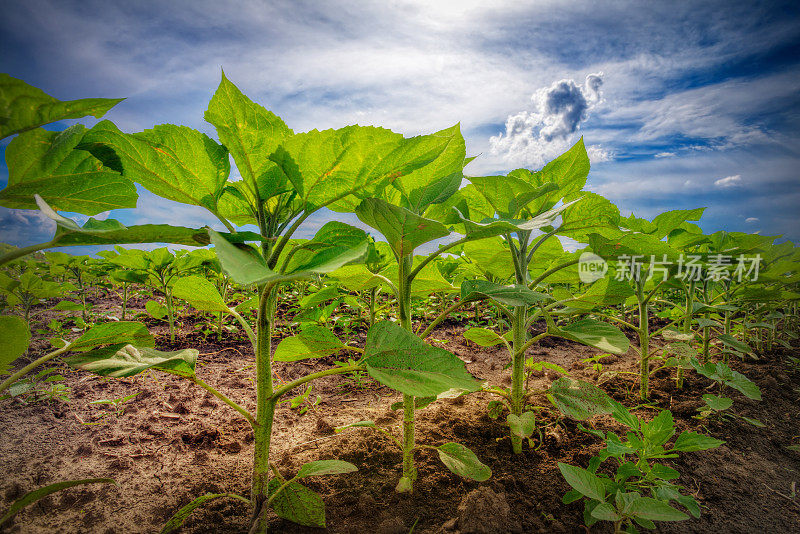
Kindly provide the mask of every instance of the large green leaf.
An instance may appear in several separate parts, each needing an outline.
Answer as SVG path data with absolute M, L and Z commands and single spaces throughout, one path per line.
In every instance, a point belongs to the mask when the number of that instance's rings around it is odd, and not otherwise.
M 601 389 L 587 382 L 566 377 L 562 377 L 552 383 L 547 398 L 567 417 L 577 420 L 586 420 L 595 415 L 610 414 L 613 408 L 608 395 Z
M 399 193 L 400 198 L 398 203 L 416 213 L 422 214 L 429 205 L 443 202 L 459 189 L 463 177 L 462 170 L 466 161 L 465 157 L 466 151 L 464 139 L 460 131 L 460 125 L 457 124 L 449 128 L 418 138 L 420 143 L 415 152 L 423 153 L 427 150 L 429 155 L 435 156 L 425 162 L 425 165 L 401 174 L 391 181 L 391 189 Z M 392 191 L 387 189 L 386 194 L 391 195 Z
M 579 467 L 559 462 L 558 467 L 565 479 L 572 487 L 583 495 L 592 499 L 603 501 L 605 496 L 605 487 L 602 480 L 594 474 L 587 470 Z
M 303 465 L 298 472 L 295 478 L 297 480 L 313 476 L 340 474 L 348 473 L 357 471 L 357 467 L 351 463 L 339 460 L 319 460 L 309 462 Z
M 91 98 L 68 101 L 59 101 L 41 90 L 30 85 L 5 73 L 0 73 L 0 139 L 54 122 L 69 119 L 75 119 L 90 115 L 100 119 L 108 110 L 124 99 Z
M 299 246 L 299 250 L 294 253 L 285 270 L 287 274 L 302 272 L 328 273 L 348 264 L 363 260 L 366 255 L 368 247 L 368 238 L 366 233 L 360 229 L 338 221 L 328 221 L 315 235 L 312 239 Z
M 617 280 L 613 278 L 605 277 L 594 282 L 584 293 L 565 303 L 568 307 L 584 310 L 590 310 L 598 306 L 608 306 L 621 304 L 625 302 L 634 292 L 630 284 L 626 282 Z
M 569 325 L 562 327 L 558 327 L 548 332 L 552 335 L 574 341 L 597 348 L 601 350 L 618 354 L 624 354 L 629 349 L 629 341 L 623 332 L 614 326 L 592 319 L 583 319 Z
M 224 312 L 229 312 L 228 307 L 214 284 L 210 282 L 205 278 L 200 276 L 193 275 L 181 278 L 172 286 L 172 293 L 174 297 L 188 301 L 192 306 L 201 311 Z
M 427 345 L 419 338 L 398 325 L 389 321 L 381 321 L 370 328 L 367 337 L 364 362 L 371 377 L 377 381 L 407 395 L 426 397 L 435 396 L 449 389 L 462 389 L 468 391 L 477 391 L 481 383 L 468 373 L 463 362 L 458 357 L 443 349 Z
M 252 247 L 238 248 L 221 235 L 210 228 L 208 232 L 218 258 L 224 270 L 237 282 L 244 285 L 295 280 L 306 278 L 315 273 L 325 273 L 333 271 L 342 266 L 364 257 L 367 249 L 367 243 L 366 238 L 357 245 L 353 246 L 351 241 L 346 240 L 321 247 L 308 256 L 301 256 L 303 261 L 290 265 L 293 271 L 282 274 L 269 268 L 261 256 Z
M 104 167 L 101 162 L 87 152 L 73 149 L 81 142 L 86 129 L 83 125 L 75 125 L 61 132 L 53 132 L 40 129 L 24 132 L 12 140 L 6 150 L 6 161 L 9 169 L 8 186 L 0 192 L 0 205 L 8 208 L 27 209 L 37 209 L 34 194 L 41 195 L 54 209 L 93 215 L 111 209 L 136 207 L 138 195 L 132 182 L 112 169 Z
M 84 334 L 70 344 L 70 350 L 75 351 L 84 351 L 99 346 L 109 344 L 124 344 L 129 343 L 141 347 L 154 347 L 154 339 L 144 324 L 138 322 L 128 321 L 118 321 L 99 324 L 91 328 Z
M 523 285 L 502 285 L 483 280 L 465 280 L 461 286 L 461 299 L 470 301 L 472 300 L 491 299 L 502 304 L 510 306 L 533 306 L 552 299 L 553 298 L 545 294 L 532 291 Z
M 535 413 L 531 411 L 527 411 L 518 416 L 510 413 L 507 417 L 507 422 L 509 426 L 511 434 L 519 437 L 525 439 L 530 437 L 536 429 Z
M 138 183 L 155 194 L 167 199 L 187 204 L 202 206 L 216 214 L 218 200 L 229 174 L 230 168 L 227 150 L 203 133 L 187 127 L 167 124 L 156 126 L 152 129 L 132 134 L 124 134 L 110 121 L 102 121 L 86 133 L 78 148 L 89 151 L 107 166 L 121 172 L 125 178 Z
M 469 177 L 468 179 L 485 198 L 494 209 L 499 217 L 511 219 L 517 217 L 520 211 L 537 198 L 559 188 L 555 183 L 549 182 L 536 186 L 525 180 L 508 176 L 488 176 L 484 177 Z
M 279 180 L 275 181 L 276 165 L 269 158 L 283 140 L 293 133 L 279 117 L 249 99 L 231 82 L 225 76 L 223 71 L 219 86 L 212 98 L 205 114 L 205 120 L 215 126 L 221 143 L 229 150 L 241 175 L 247 184 L 253 196 L 258 191 L 261 198 L 265 199 L 283 190 L 283 185 Z
M 414 249 L 427 242 L 450 235 L 448 229 L 440 222 L 422 217 L 404 208 L 390 204 L 382 199 L 369 198 L 362 201 L 356 209 L 356 214 L 361 221 L 382 233 L 397 257 L 402 258 L 413 253 Z
M 726 442 L 724 441 L 701 434 L 689 431 L 685 431 L 679 435 L 673 446 L 673 450 L 684 452 L 691 452 L 712 449 L 720 446 Z
M 28 325 L 23 319 L 13 316 L 0 316 L 0 374 L 6 373 L 9 364 L 25 353 L 29 345 L 30 339 L 30 331 Z
M 194 375 L 198 351 L 194 349 L 185 349 L 177 351 L 165 352 L 145 347 L 136 347 L 130 344 L 126 345 L 119 344 L 99 349 L 68 357 L 63 360 L 71 366 L 103 376 L 120 377 L 126 377 L 133 376 L 151 368 L 166 371 L 171 373 L 190 377 Z
M 315 325 L 308 325 L 298 335 L 285 338 L 276 347 L 273 358 L 276 361 L 285 361 L 289 362 L 312 358 L 319 358 L 335 354 L 346 347 L 330 330 L 324 327 Z
M 0 517 L 0 527 L 4 524 L 26 506 L 34 503 L 55 492 L 75 486 L 82 485 L 100 483 L 116 483 L 113 479 L 103 478 L 93 478 L 89 479 L 65 481 L 56 483 L 37 489 L 26 494 L 19 499 L 15 501 L 2 517 Z
M 476 481 L 481 482 L 487 480 L 491 477 L 491 469 L 480 461 L 476 455 L 468 448 L 463 445 L 453 442 L 448 442 L 436 448 L 440 459 L 450 471 L 460 476 Z
M 322 499 L 318 494 L 297 482 L 291 482 L 272 500 L 272 508 L 278 516 L 303 526 L 326 528 L 325 513 L 325 507 Z M 270 496 L 282 486 L 280 479 L 274 478 L 269 482 L 268 489 Z
M 435 142 L 431 147 L 419 142 L 424 138 L 404 139 L 402 135 L 377 127 L 348 126 L 340 129 L 319 131 L 314 130 L 285 139 L 270 158 L 288 179 L 301 198 L 313 206 L 320 207 L 353 194 L 362 198 L 401 174 L 428 163 L 442 150 L 441 142 Z M 417 151 L 407 153 L 405 148 L 420 144 Z M 397 158 L 398 153 L 403 154 L 407 162 Z
M 619 209 L 606 198 L 591 192 L 582 191 L 578 194 L 582 197 L 580 201 L 568 207 L 561 213 L 562 223 L 558 230 L 558 234 L 572 238 L 582 242 L 587 242 L 590 233 L 596 233 L 612 237 L 620 234 L 618 228 L 620 217 Z M 566 200 L 572 200 L 569 196 Z
M 659 500 L 647 497 L 641 497 L 631 502 L 626 511 L 628 514 L 653 521 L 679 521 L 689 519 L 688 515 L 673 508 L 667 504 Z
M 486 347 L 493 346 L 504 342 L 505 340 L 499 335 L 493 331 L 485 328 L 475 327 L 470 327 L 462 334 L 465 338 L 481 346 Z

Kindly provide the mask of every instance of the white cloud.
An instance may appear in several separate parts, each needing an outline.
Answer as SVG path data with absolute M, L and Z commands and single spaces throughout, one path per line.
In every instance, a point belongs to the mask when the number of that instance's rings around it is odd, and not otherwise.
M 760 219 L 755 217 L 749 217 L 745 219 L 746 224 L 747 223 L 756 223 L 760 221 Z
M 531 97 L 534 107 L 534 111 L 524 111 L 508 116 L 505 125 L 505 132 L 491 137 L 489 141 L 491 153 L 497 155 L 510 164 L 540 167 L 548 160 L 560 154 L 574 142 L 574 135 L 592 111 L 602 100 L 600 89 L 603 82 L 603 73 L 594 73 L 587 76 L 584 84 L 578 85 L 573 79 L 563 79 L 554 83 L 548 87 L 538 89 Z M 605 161 L 611 158 L 611 153 L 595 145 L 593 152 L 596 160 Z
M 741 175 L 731 175 L 714 181 L 714 186 L 722 188 L 726 188 L 740 186 L 742 181 Z
M 655 158 L 665 158 L 677 156 L 675 152 L 661 152 L 654 155 Z

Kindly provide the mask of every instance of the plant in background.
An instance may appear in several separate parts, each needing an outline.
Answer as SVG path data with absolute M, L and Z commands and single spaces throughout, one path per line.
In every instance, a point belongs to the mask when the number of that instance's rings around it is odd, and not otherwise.
M 13 398 L 26 404 L 34 404 L 40 402 L 49 402 L 54 401 L 69 402 L 69 396 L 71 389 L 63 383 L 65 377 L 58 373 L 58 367 L 50 367 L 28 377 L 19 380 L 9 385 L 7 389 L 8 395 L 0 396 L 0 400 L 7 398 Z
M 114 413 L 117 417 L 124 415 L 125 411 L 125 404 L 132 400 L 142 392 L 137 392 L 122 397 L 111 399 L 102 399 L 89 402 L 92 405 L 109 405 L 113 407 Z
M 650 422 L 643 422 L 616 401 L 608 399 L 612 417 L 627 427 L 627 434 L 623 439 L 614 432 L 604 432 L 592 429 L 587 431 L 605 441 L 606 447 L 590 460 L 587 469 L 563 463 L 558 464 L 561 474 L 573 489 L 564 495 L 563 502 L 567 504 L 584 499 L 584 522 L 588 528 L 600 521 L 613 522 L 615 533 L 637 532 L 636 525 L 649 529 L 656 528 L 654 521 L 679 521 L 689 519 L 688 515 L 672 506 L 672 501 L 684 507 L 695 517 L 700 517 L 700 506 L 693 497 L 681 493 L 682 487 L 672 482 L 680 477 L 680 472 L 657 461 L 677 457 L 680 453 L 712 449 L 722 445 L 723 441 L 690 431 L 683 431 L 671 445 L 666 445 L 677 432 L 670 411 L 662 411 Z M 611 475 L 597 471 L 606 460 L 612 460 L 614 469 Z
M 750 380 L 744 375 L 731 369 L 725 362 L 711 362 L 701 364 L 697 358 L 692 358 L 690 362 L 692 367 L 700 374 L 716 382 L 718 387 L 717 394 L 703 394 L 705 405 L 698 409 L 698 418 L 703 419 L 717 417 L 721 419 L 739 418 L 754 426 L 761 427 L 766 426 L 756 419 L 738 415 L 727 411 L 733 405 L 733 400 L 724 395 L 725 389 L 729 387 L 738 391 L 748 398 L 761 401 L 761 392 L 757 385 Z

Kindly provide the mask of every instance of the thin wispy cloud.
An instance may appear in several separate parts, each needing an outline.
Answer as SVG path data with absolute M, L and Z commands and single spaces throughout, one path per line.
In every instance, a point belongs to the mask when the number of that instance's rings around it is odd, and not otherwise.
M 714 186 L 721 188 L 737 187 L 742 185 L 742 180 L 741 175 L 732 175 L 714 181 Z

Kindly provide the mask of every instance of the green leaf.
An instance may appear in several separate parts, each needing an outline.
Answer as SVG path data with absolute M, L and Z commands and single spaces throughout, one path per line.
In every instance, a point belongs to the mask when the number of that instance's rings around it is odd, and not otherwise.
M 28 325 L 23 319 L 13 316 L 0 316 L 0 374 L 6 373 L 9 365 L 19 357 L 24 354 L 29 345 L 30 339 L 30 331 Z
M 130 344 L 126 345 L 118 344 L 112 346 L 87 352 L 82 354 L 70 356 L 64 359 L 67 364 L 73 367 L 92 372 L 101 376 L 124 377 L 133 376 L 151 368 L 189 377 L 194 376 L 198 351 L 194 349 L 185 349 L 177 351 L 165 352 L 145 347 L 136 347 Z
M 290 482 L 272 501 L 271 506 L 278 516 L 303 526 L 325 528 L 325 507 L 321 497 L 315 492 L 296 482 Z M 271 497 L 279 489 L 282 484 L 276 477 L 269 481 L 268 490 Z
M 520 417 L 510 413 L 507 417 L 507 421 L 512 435 L 515 435 L 521 438 L 528 438 L 532 435 L 536 428 L 535 415 L 533 411 L 526 411 Z
M 297 480 L 313 476 L 341 474 L 357 471 L 357 467 L 349 462 L 338 460 L 319 460 L 309 462 L 303 465 L 300 469 L 295 478 Z
M 731 407 L 733 403 L 733 400 L 727 397 L 718 396 L 711 394 L 706 394 L 702 395 L 703 399 L 710 408 L 716 411 L 722 411 L 727 409 Z
M 360 421 L 350 424 L 336 427 L 334 432 L 341 432 L 347 429 L 352 428 L 378 428 L 374 421 L 370 420 L 363 420 L 365 421 Z
M 4 73 L 0 73 L 0 139 L 54 122 L 69 119 L 75 119 L 90 115 L 100 119 L 108 110 L 124 99 L 91 98 L 68 101 L 60 101 L 21 80 L 12 77 Z
M 292 272 L 285 274 L 281 274 L 268 268 L 263 259 L 252 247 L 238 248 L 221 235 L 213 230 L 209 229 L 209 234 L 216 253 L 224 270 L 237 282 L 243 285 L 296 280 L 307 278 L 316 273 L 325 273 L 330 272 L 346 264 L 357 260 L 366 254 L 367 245 L 366 238 L 359 246 L 353 247 L 348 243 L 331 245 L 319 250 L 300 265 L 295 266 Z
M 685 431 L 679 435 L 673 446 L 673 450 L 684 452 L 691 452 L 712 449 L 720 446 L 726 442 L 724 441 L 701 434 L 689 431 Z
M 25 507 L 38 501 L 51 494 L 74 486 L 99 483 L 108 483 L 117 484 L 113 479 L 105 478 L 93 478 L 89 479 L 65 481 L 52 484 L 30 492 L 14 502 L 4 515 L 0 519 L 0 527 L 9 520 Z
M 51 310 L 62 311 L 79 311 L 83 310 L 83 305 L 77 302 L 66 300 L 62 300 L 55 305 Z
M 230 168 L 227 150 L 203 133 L 184 126 L 165 124 L 135 134 L 123 134 L 111 121 L 102 121 L 87 132 L 78 148 L 90 152 L 105 165 L 122 173 L 124 177 L 141 185 L 156 195 L 178 202 L 205 207 L 213 213 L 217 212 L 217 203 L 229 174 Z
M 366 198 L 356 209 L 356 214 L 361 221 L 382 233 L 397 257 L 402 258 L 413 253 L 414 249 L 423 244 L 450 234 L 446 227 L 440 222 L 422 217 L 404 208 L 389 203 L 382 199 Z
M 172 286 L 172 292 L 173 296 L 187 301 L 195 308 L 202 311 L 221 312 L 229 312 L 229 308 L 225 303 L 215 285 L 205 278 L 200 276 L 193 275 L 181 278 Z
M 489 347 L 505 342 L 503 338 L 493 331 L 485 328 L 471 327 L 462 334 L 466 339 L 484 347 Z
M 465 280 L 461 285 L 461 296 L 462 300 L 473 300 L 490 299 L 502 304 L 510 306 L 533 306 L 553 299 L 548 295 L 532 291 L 523 285 L 502 285 L 483 280 Z
M 654 463 L 651 470 L 651 475 L 664 480 L 672 480 L 676 479 L 680 477 L 680 473 L 676 470 L 658 463 Z
M 585 420 L 595 415 L 612 413 L 611 400 L 605 392 L 596 386 L 587 382 L 566 377 L 562 377 L 552 383 L 547 398 L 567 417 L 577 420 Z
M 558 467 L 567 482 L 576 490 L 585 496 L 599 501 L 603 501 L 605 497 L 605 486 L 603 482 L 599 477 L 585 469 L 559 462 Z
M 742 419 L 752 425 L 761 428 L 763 428 L 767 426 L 759 420 L 743 416 L 740 416 Z
M 283 190 L 285 185 L 274 178 L 276 174 L 276 166 L 269 158 L 283 140 L 293 133 L 279 117 L 252 101 L 227 79 L 223 71 L 219 86 L 212 98 L 205 114 L 205 120 L 215 126 L 220 141 L 230 152 L 242 177 L 249 187 L 252 197 L 258 190 L 261 198 L 266 199 Z
M 153 300 L 148 300 L 145 305 L 145 308 L 148 314 L 150 314 L 153 318 L 158 319 L 162 319 L 168 315 L 168 310 L 167 306 L 157 301 Z
M 450 471 L 465 478 L 480 482 L 487 480 L 491 477 L 491 469 L 480 461 L 474 453 L 468 448 L 458 443 L 450 442 L 436 447 L 440 459 Z
M 273 358 L 276 361 L 297 361 L 305 359 L 323 357 L 335 354 L 347 347 L 330 330 L 324 327 L 315 325 L 308 325 L 298 335 L 285 338 L 280 342 L 275 350 Z
M 154 338 L 149 332 L 144 324 L 138 322 L 126 321 L 115 321 L 96 325 L 70 344 L 70 350 L 75 351 L 84 351 L 101 345 L 110 344 L 133 344 L 140 347 L 154 347 Z
M 631 515 L 653 521 L 674 521 L 687 520 L 689 516 L 673 508 L 664 502 L 648 497 L 640 497 L 632 502 L 627 508 L 627 513 Z
M 194 510 L 212 500 L 227 497 L 232 497 L 232 495 L 227 493 L 217 494 L 208 493 L 198 497 L 178 510 L 163 527 L 160 534 L 170 534 L 177 531 L 184 523 L 187 518 Z
M 423 152 L 427 150 L 432 157 L 423 165 L 402 174 L 391 182 L 391 187 L 399 192 L 402 198 L 402 205 L 417 213 L 423 213 L 428 206 L 445 201 L 457 191 L 461 185 L 466 157 L 465 141 L 460 131 L 460 125 L 457 124 L 443 130 L 417 138 L 419 145 L 415 147 L 415 152 Z M 414 153 L 408 153 L 407 158 Z
M 75 125 L 61 132 L 54 132 L 38 129 L 22 133 L 11 141 L 5 151 L 9 172 L 7 187 L 0 192 L 0 205 L 8 208 L 25 209 L 37 209 L 34 195 L 38 194 L 56 209 L 93 215 L 111 209 L 136 207 L 138 197 L 134 184 L 114 170 L 105 167 L 91 154 L 76 149 L 87 129 L 81 125 Z
M 462 389 L 468 391 L 477 391 L 480 387 L 480 382 L 470 375 L 466 369 L 463 361 L 446 350 L 428 345 L 416 336 L 391 321 L 380 321 L 370 328 L 367 337 L 364 362 L 371 377 L 384 385 L 408 395 L 424 397 L 435 396 L 449 389 Z
M 720 334 L 716 337 L 726 346 L 736 351 L 746 354 L 753 354 L 753 350 L 747 344 L 735 339 L 734 337 L 728 334 Z
M 368 238 L 366 232 L 350 225 L 336 221 L 328 221 L 315 235 L 311 240 L 302 244 L 288 263 L 285 270 L 286 274 L 303 273 L 328 273 L 348 264 L 361 261 L 365 258 L 368 247 Z
M 592 319 L 584 319 L 563 327 L 558 327 L 552 330 L 551 334 L 555 336 L 564 338 L 597 348 L 601 350 L 617 354 L 624 354 L 629 349 L 629 341 L 623 332 L 614 326 Z
M 612 504 L 605 502 L 600 502 L 591 512 L 591 516 L 597 519 L 601 520 L 612 521 L 616 521 L 620 519 L 619 515 Z
M 675 432 L 674 421 L 671 412 L 667 410 L 662 410 L 650 423 L 643 423 L 641 426 L 642 433 L 647 440 L 653 444 L 658 445 L 664 445 Z
M 611 413 L 612 417 L 621 423 L 636 431 L 641 427 L 638 418 L 620 403 L 614 399 L 610 399 Z
M 81 227 L 74 221 L 61 216 L 56 212 L 38 195 L 34 195 L 37 204 L 42 212 L 49 218 L 55 221 L 57 225 L 56 233 L 52 241 L 46 245 L 52 247 L 92 245 L 109 245 L 143 243 L 171 243 L 189 246 L 206 246 L 211 242 L 206 228 L 196 229 L 167 225 L 141 225 L 126 227 L 118 221 L 111 219 L 100 221 L 91 218 Z M 229 241 L 238 243 L 249 241 L 260 240 L 260 236 L 251 232 L 239 232 L 235 234 L 224 234 Z

